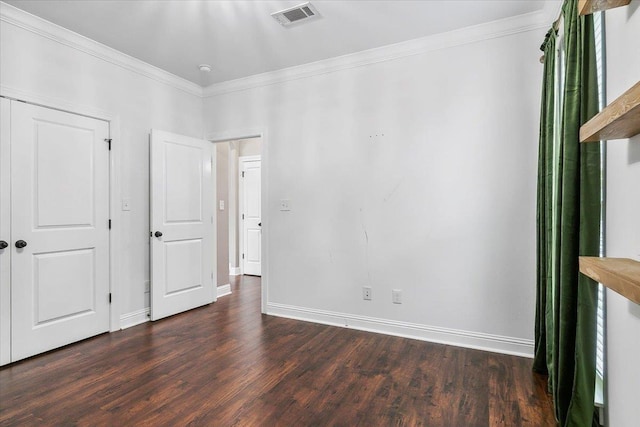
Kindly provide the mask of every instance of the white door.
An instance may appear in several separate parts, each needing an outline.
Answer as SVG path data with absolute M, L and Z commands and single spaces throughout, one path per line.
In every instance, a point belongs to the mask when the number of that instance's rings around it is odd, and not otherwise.
M 151 200 L 150 219 L 151 233 L 151 319 L 155 320 L 211 303 L 215 300 L 214 283 L 215 260 L 214 241 L 214 212 L 215 188 L 212 170 L 214 152 L 210 142 L 152 129 L 151 140 L 150 196 Z
M 10 345 L 11 336 L 10 323 L 11 306 L 10 301 L 10 266 L 11 252 L 10 213 L 10 109 L 10 101 L 5 98 L 0 98 L 0 366 L 11 362 Z
M 261 164 L 260 160 L 243 160 L 241 162 L 241 215 L 243 247 L 242 260 L 243 274 L 250 275 L 261 276 Z
M 108 331 L 109 327 L 109 146 L 105 140 L 110 137 L 108 122 L 14 101 L 11 102 L 11 240 L 9 249 L 11 253 L 11 360 L 14 361 Z

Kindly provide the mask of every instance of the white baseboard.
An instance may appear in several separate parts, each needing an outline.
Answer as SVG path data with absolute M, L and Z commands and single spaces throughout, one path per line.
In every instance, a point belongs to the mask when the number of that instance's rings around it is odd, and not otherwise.
M 231 289 L 230 284 L 226 284 L 217 287 L 217 296 L 218 298 L 223 296 L 230 295 L 231 293 Z
M 237 276 L 242 274 L 241 272 L 241 268 L 239 267 L 234 267 L 230 266 L 229 269 L 229 275 L 233 276 Z
M 268 303 L 266 314 L 299 320 L 384 334 L 444 344 L 530 358 L 534 356 L 534 344 L 532 340 L 444 328 L 391 320 L 299 307 L 275 303 Z
M 150 310 L 148 307 L 143 309 L 122 315 L 120 317 L 121 330 L 138 325 L 149 321 L 150 320 L 149 316 Z

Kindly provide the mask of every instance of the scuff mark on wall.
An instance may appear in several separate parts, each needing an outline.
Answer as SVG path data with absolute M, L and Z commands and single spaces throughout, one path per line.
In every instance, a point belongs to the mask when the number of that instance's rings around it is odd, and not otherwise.
M 404 176 L 396 185 L 387 195 L 387 196 L 383 198 L 383 201 L 386 202 L 390 199 L 391 199 L 403 182 L 404 180 Z

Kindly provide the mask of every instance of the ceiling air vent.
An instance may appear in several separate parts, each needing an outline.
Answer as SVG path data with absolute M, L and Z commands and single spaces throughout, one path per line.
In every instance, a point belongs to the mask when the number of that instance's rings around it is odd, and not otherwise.
M 320 16 L 317 10 L 310 2 L 306 2 L 297 6 L 279 11 L 271 14 L 282 26 L 287 26 L 304 21 L 308 21 L 312 19 Z

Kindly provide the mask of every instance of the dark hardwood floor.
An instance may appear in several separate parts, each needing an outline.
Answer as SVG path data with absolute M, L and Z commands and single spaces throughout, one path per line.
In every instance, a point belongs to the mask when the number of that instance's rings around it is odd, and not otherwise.
M 245 277 L 232 280 L 233 294 L 220 299 L 217 303 L 163 320 L 100 336 L 2 368 L 0 372 L 0 426 L 52 425 L 61 426 L 394 426 L 555 426 L 551 403 L 546 393 L 545 378 L 531 373 L 531 360 L 527 359 L 261 315 L 260 310 L 260 283 L 258 278 Z

